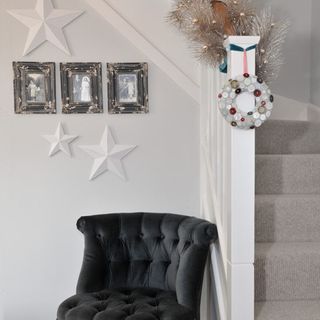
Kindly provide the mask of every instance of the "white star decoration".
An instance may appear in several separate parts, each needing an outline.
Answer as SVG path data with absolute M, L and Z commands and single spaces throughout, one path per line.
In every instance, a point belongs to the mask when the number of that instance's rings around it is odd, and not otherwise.
M 25 10 L 21 9 L 15 10 L 7 10 L 10 14 L 30 29 L 25 46 L 23 55 L 27 55 L 46 41 L 48 41 L 66 53 L 70 55 L 68 45 L 63 32 L 63 28 L 83 13 L 83 11 L 69 10 L 58 10 L 54 9 L 51 0 L 37 0 L 36 8 L 33 10 Z
M 100 145 L 82 146 L 78 147 L 80 148 L 91 156 L 94 160 L 94 161 L 89 179 L 92 180 L 106 171 L 110 171 L 114 173 L 126 181 L 126 177 L 124 169 L 122 165 L 121 159 L 125 157 L 131 151 L 137 147 L 135 146 L 119 145 L 115 143 L 114 139 L 110 130 L 107 125 L 106 127 L 101 140 Z
M 60 122 L 56 131 L 54 135 L 44 135 L 43 138 L 45 138 L 51 145 L 50 152 L 49 150 L 49 155 L 50 157 L 54 155 L 58 152 L 61 151 L 71 157 L 71 153 L 69 144 L 79 136 L 69 135 L 65 135 L 64 130 Z

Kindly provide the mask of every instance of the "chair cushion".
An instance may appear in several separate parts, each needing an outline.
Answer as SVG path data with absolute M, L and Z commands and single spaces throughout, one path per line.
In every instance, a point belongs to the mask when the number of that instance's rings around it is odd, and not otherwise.
M 83 294 L 79 294 L 71 297 L 62 303 L 58 310 L 58 316 L 57 320 L 144 320 L 175 320 L 179 319 L 188 320 L 194 320 L 195 316 L 191 310 L 183 306 L 178 304 L 176 294 L 172 291 L 166 291 L 155 289 L 143 288 L 137 289 L 121 289 L 105 290 L 93 293 Z

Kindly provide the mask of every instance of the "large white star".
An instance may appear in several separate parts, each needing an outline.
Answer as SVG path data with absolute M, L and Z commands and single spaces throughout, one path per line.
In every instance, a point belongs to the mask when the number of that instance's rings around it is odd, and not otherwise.
M 30 29 L 25 46 L 23 55 L 27 55 L 46 41 L 48 41 L 66 53 L 70 55 L 70 51 L 62 29 L 83 13 L 83 11 L 71 10 L 58 10 L 54 9 L 51 0 L 37 0 L 36 8 L 33 10 L 25 10 L 21 9 L 15 10 L 7 10 L 10 14 Z
M 121 160 L 123 158 L 131 151 L 136 148 L 136 146 L 120 145 L 116 144 L 111 132 L 107 125 L 106 127 L 101 140 L 100 145 L 83 146 L 79 146 L 82 150 L 89 154 L 94 160 L 94 161 L 89 179 L 92 180 L 106 171 L 110 171 L 114 173 L 126 181 L 126 176 Z
M 49 152 L 50 157 L 60 151 L 64 152 L 66 154 L 71 157 L 71 153 L 69 144 L 79 136 L 69 135 L 65 135 L 64 130 L 61 123 L 59 123 L 56 131 L 54 135 L 45 135 L 43 136 L 51 145 Z

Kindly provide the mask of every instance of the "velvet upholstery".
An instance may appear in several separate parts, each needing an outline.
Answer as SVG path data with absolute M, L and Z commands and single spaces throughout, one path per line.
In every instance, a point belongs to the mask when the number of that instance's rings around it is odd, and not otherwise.
M 87 319 L 102 320 L 123 320 L 127 319 L 148 320 L 156 320 L 160 319 L 171 320 L 176 320 L 181 318 L 181 320 L 195 320 L 194 313 L 189 309 L 178 304 L 175 292 L 171 291 L 165 291 L 154 289 L 141 288 L 139 289 L 126 289 L 104 290 L 96 293 L 78 294 L 68 299 L 62 303 L 58 311 L 58 319 L 87 320 Z
M 85 236 L 85 246 L 83 262 L 77 286 L 77 295 L 63 302 L 58 311 L 58 320 L 90 320 L 147 319 L 175 320 L 181 317 L 186 320 L 200 319 L 199 313 L 203 274 L 210 243 L 217 238 L 217 232 L 215 226 L 206 221 L 191 217 L 169 214 L 141 213 L 125 213 L 83 217 L 78 220 L 77 227 Z

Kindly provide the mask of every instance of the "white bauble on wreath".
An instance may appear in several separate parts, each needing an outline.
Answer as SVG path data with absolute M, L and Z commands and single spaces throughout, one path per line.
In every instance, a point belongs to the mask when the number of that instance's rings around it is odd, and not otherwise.
M 262 80 L 255 76 L 246 73 L 233 79 L 231 79 L 226 83 L 218 97 L 219 99 L 219 108 L 224 118 L 234 127 L 241 129 L 254 129 L 261 126 L 264 122 L 270 118 L 273 107 L 274 98 L 267 84 Z M 255 99 L 255 105 L 253 109 L 249 111 L 244 111 L 239 108 L 237 104 L 237 98 L 242 94 L 246 92 L 253 95 Z

